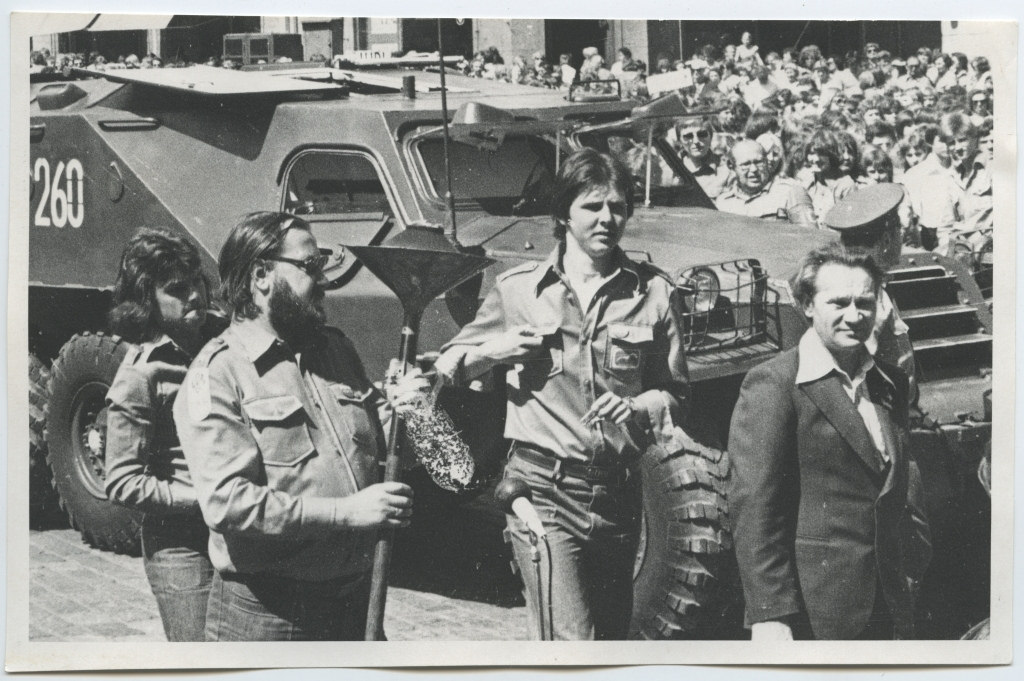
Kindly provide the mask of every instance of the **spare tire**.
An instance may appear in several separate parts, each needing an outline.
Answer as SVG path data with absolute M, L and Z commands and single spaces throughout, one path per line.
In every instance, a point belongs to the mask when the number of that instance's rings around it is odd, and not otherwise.
M 107 391 L 129 347 L 124 340 L 99 333 L 87 333 L 75 336 L 64 345 L 52 367 L 46 422 L 47 458 L 53 474 L 53 482 L 72 527 L 78 530 L 91 546 L 120 553 L 138 554 L 142 513 L 108 502 L 104 489 L 105 471 L 106 410 L 104 402 Z
M 679 431 L 677 451 L 669 452 L 659 446 L 651 446 L 645 453 L 641 467 L 644 487 L 643 508 L 643 529 L 634 572 L 634 604 L 629 637 L 647 639 L 729 639 L 742 637 L 742 604 L 733 554 L 725 487 L 729 474 L 727 453 L 721 449 L 701 444 Z
M 29 354 L 29 456 L 30 460 L 29 481 L 30 527 L 37 528 L 47 526 L 59 510 L 58 499 L 52 484 L 52 475 L 46 459 L 47 449 L 45 435 L 46 411 L 49 393 L 50 370 L 33 354 Z

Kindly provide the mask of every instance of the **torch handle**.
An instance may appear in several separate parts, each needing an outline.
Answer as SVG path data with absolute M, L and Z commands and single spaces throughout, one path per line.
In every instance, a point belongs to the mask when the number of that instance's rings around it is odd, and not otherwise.
M 371 641 L 384 640 L 383 621 L 387 590 L 388 575 L 394 537 L 394 530 L 390 528 L 381 528 L 378 532 L 371 576 L 369 601 L 364 640 Z M 400 463 L 399 443 L 401 430 L 401 419 L 396 411 L 391 419 L 387 453 L 384 463 L 383 482 L 396 481 L 399 477 Z M 407 310 L 404 321 L 399 356 L 403 375 L 408 369 L 410 361 L 415 361 L 420 318 L 420 314 L 410 314 Z

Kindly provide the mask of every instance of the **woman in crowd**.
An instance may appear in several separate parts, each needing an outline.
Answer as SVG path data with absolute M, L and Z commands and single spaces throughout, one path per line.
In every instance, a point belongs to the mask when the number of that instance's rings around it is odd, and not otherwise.
M 759 53 L 759 46 L 752 44 L 752 35 L 748 30 L 741 34 L 740 45 L 736 47 L 735 58 L 737 62 L 747 62 L 751 64 L 758 65 L 763 64 L 762 59 Z
M 521 55 L 515 55 L 512 61 L 512 65 L 509 74 L 511 83 L 522 84 L 525 82 L 527 74 L 527 66 L 525 58 Z
M 440 375 L 460 384 L 499 366 L 505 372 L 508 397 L 505 436 L 513 442 L 504 476 L 527 484 L 547 536 L 541 558 L 539 582 L 531 558 L 532 541 L 527 526 L 512 514 L 507 519 L 515 556 L 523 578 L 531 630 L 553 639 L 625 639 L 632 607 L 632 572 L 640 530 L 641 488 L 637 465 L 651 429 L 675 422 L 687 400 L 688 384 L 676 289 L 665 275 L 648 264 L 632 263 L 618 246 L 633 208 L 634 188 L 628 169 L 611 157 L 587 148 L 564 160 L 551 195 L 554 228 L 559 244 L 544 263 L 532 262 L 501 274 L 475 317 L 444 349 L 434 366 Z
M 716 128 L 718 132 L 726 133 L 733 136 L 740 136 L 743 131 L 751 112 L 751 108 L 738 97 L 732 97 L 728 104 L 719 114 L 716 120 L 717 124 Z
M 839 168 L 842 174 L 846 175 L 855 180 L 859 177 L 861 170 L 859 163 L 859 145 L 856 137 L 845 129 L 841 129 L 836 132 L 840 145 L 840 149 Z
M 968 91 L 977 89 L 989 91 L 992 90 L 993 84 L 991 69 L 990 64 L 987 58 L 983 56 L 979 56 L 970 61 L 971 70 L 967 80 L 966 87 Z
M 904 171 L 916 166 L 927 157 L 931 150 L 931 145 L 927 142 L 925 132 L 917 130 L 906 141 L 906 145 L 904 157 L 906 165 Z
M 198 504 L 171 415 L 172 406 L 189 363 L 206 341 L 226 326 L 221 318 L 208 314 L 209 297 L 196 246 L 181 237 L 164 230 L 143 228 L 129 241 L 122 256 L 114 290 L 110 326 L 112 332 L 137 345 L 127 354 L 107 394 L 106 493 L 112 501 L 143 512 L 142 543 L 144 568 L 156 600 L 168 641 L 204 641 L 207 599 L 214 570 L 207 552 L 208 532 Z
M 988 93 L 981 89 L 975 89 L 970 92 L 968 98 L 970 109 L 970 116 L 972 124 L 979 126 L 985 118 L 991 115 Z
M 805 151 L 805 170 L 803 178 L 820 226 L 827 212 L 841 199 L 856 188 L 854 180 L 841 169 L 842 145 L 837 135 L 829 130 L 819 129 L 812 134 Z
M 883 151 L 875 147 L 867 146 L 860 155 L 859 164 L 864 174 L 857 179 L 858 188 L 880 183 L 891 183 L 893 179 L 893 167 L 891 158 Z

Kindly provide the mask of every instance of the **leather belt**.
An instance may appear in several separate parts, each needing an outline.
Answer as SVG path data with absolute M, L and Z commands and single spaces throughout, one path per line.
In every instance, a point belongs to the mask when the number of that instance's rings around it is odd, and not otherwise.
M 551 479 L 556 482 L 564 478 L 569 477 L 583 480 L 589 483 L 607 485 L 624 483 L 630 478 L 630 470 L 624 466 L 597 466 L 574 462 L 556 457 L 552 452 L 517 441 L 513 445 L 512 450 L 513 456 L 517 456 L 527 463 L 547 469 L 551 472 Z

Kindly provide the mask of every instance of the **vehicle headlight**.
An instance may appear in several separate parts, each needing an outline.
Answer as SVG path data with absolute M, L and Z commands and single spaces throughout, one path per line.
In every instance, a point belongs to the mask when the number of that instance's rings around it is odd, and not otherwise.
M 721 293 L 721 285 L 718 276 L 710 269 L 706 267 L 694 269 L 689 277 L 693 283 L 694 289 L 692 310 L 696 312 L 709 312 L 713 309 L 718 298 Z

